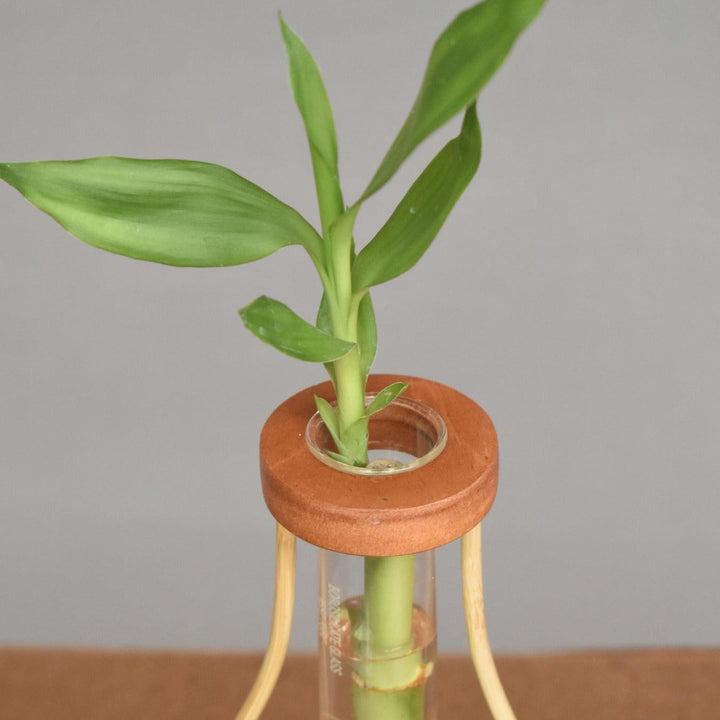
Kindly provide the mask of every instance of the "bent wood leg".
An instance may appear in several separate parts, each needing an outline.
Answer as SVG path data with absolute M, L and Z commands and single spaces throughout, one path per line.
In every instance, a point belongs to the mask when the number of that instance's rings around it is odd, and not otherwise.
M 254 684 L 235 720 L 256 720 L 262 712 L 275 686 L 286 655 L 291 631 L 294 601 L 295 575 L 295 536 L 277 522 L 276 527 L 276 555 L 275 590 L 272 625 L 268 648 Z
M 462 537 L 462 556 L 463 598 L 470 649 L 475 669 L 487 703 L 495 720 L 515 720 L 515 716 L 507 698 L 496 669 L 489 643 L 485 619 L 482 577 L 482 558 L 481 525 L 480 523 Z

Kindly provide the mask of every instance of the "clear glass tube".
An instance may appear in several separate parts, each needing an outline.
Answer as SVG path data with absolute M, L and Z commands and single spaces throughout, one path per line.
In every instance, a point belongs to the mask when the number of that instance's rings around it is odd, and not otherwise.
M 320 720 L 435 720 L 434 675 L 437 642 L 435 604 L 434 550 L 410 555 L 379 557 L 364 557 L 320 550 L 319 624 L 320 664 Z M 353 468 L 333 460 L 325 452 L 333 448 L 329 434 L 317 414 L 309 421 L 306 434 L 310 450 L 324 462 L 339 471 L 358 475 L 357 482 L 368 482 L 368 476 L 410 472 L 436 458 L 445 446 L 446 428 L 442 418 L 427 405 L 405 398 L 401 398 L 371 419 L 369 429 L 370 465 L 366 468 Z
M 434 550 L 411 555 L 382 558 L 367 558 L 320 550 L 319 626 L 320 630 L 320 719 L 328 720 L 436 720 L 433 671 L 436 660 L 437 635 L 436 631 Z

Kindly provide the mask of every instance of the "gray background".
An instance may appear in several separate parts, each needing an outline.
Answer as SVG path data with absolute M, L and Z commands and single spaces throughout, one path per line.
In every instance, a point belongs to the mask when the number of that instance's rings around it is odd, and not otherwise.
M 374 293 L 382 340 L 375 369 L 425 376 L 453 385 L 486 406 L 499 430 L 502 458 L 500 494 L 485 525 L 487 604 L 492 641 L 501 650 L 589 646 L 719 644 L 720 444 L 719 134 L 720 8 L 708 1 L 635 0 L 594 3 L 553 0 L 481 97 L 485 152 L 480 173 L 428 254 L 412 272 Z M 11 643 L 257 648 L 267 640 L 272 586 L 273 524 L 262 503 L 257 470 L 257 437 L 263 420 L 284 397 L 322 378 L 322 368 L 292 361 L 248 335 L 235 312 L 262 292 L 278 297 L 311 319 L 320 287 L 300 249 L 287 249 L 250 267 L 184 271 L 111 256 L 74 240 L 5 185 L 0 190 L 0 363 L 0 642 Z M 225 164 L 317 219 L 305 137 L 288 88 L 286 62 L 272 3 L 260 2 L 27 2 L 0 2 L 0 157 L 3 161 L 116 155 L 193 158 Z M 466 2 L 312 0 L 284 4 L 284 14 L 319 59 L 335 109 L 345 192 L 352 201 L 368 181 L 411 105 L 433 40 Z M 441 650 L 464 650 L 457 544 L 438 556 Z M 387 189 L 362 210 L 358 241 L 371 237 L 413 178 L 457 127 L 457 122 L 424 145 Z M 293 648 L 315 645 L 315 551 L 302 543 L 299 551 L 300 585 Z

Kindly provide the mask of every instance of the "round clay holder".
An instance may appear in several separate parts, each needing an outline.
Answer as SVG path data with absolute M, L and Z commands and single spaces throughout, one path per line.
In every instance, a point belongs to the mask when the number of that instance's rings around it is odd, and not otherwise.
M 383 438 L 383 447 L 417 456 L 421 451 L 435 454 L 429 461 L 420 460 L 409 467 L 362 474 L 343 472 L 338 463 L 318 459 L 308 446 L 305 429 L 316 411 L 314 394 L 333 402 L 334 392 L 330 381 L 308 388 L 289 398 L 271 414 L 262 430 L 260 441 L 260 465 L 264 498 L 275 519 L 291 533 L 317 546 L 342 553 L 367 556 L 385 556 L 415 553 L 438 547 L 459 538 L 478 524 L 489 510 L 497 492 L 498 452 L 496 433 L 489 417 L 476 403 L 450 387 L 428 380 L 396 375 L 373 375 L 368 379 L 367 392 L 372 394 L 397 381 L 409 383 L 401 398 L 429 407 L 443 419 L 446 430 L 445 446 L 437 453 L 439 427 L 428 418 L 417 427 L 404 420 L 409 411 L 399 403 L 394 410 L 392 405 L 371 418 L 371 449 L 375 432 Z

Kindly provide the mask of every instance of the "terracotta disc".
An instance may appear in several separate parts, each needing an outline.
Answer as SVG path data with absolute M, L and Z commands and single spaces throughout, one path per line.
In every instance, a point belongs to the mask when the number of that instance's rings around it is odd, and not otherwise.
M 333 402 L 334 390 L 330 381 L 306 389 L 286 400 L 269 417 L 262 430 L 260 441 L 260 461 L 263 492 L 267 504 L 275 519 L 295 535 L 317 546 L 342 553 L 367 556 L 384 556 L 414 553 L 440 546 L 460 537 L 477 524 L 489 510 L 497 492 L 498 450 L 496 433 L 490 419 L 481 407 L 464 395 L 445 385 L 422 379 L 396 375 L 373 375 L 368 379 L 367 392 L 377 392 L 397 380 L 410 383 L 402 397 L 423 401 L 441 415 L 447 428 L 447 443 L 443 451 L 429 463 L 411 471 L 394 475 L 358 476 L 335 470 L 313 456 L 306 443 L 305 433 L 308 420 L 316 411 L 314 393 Z

